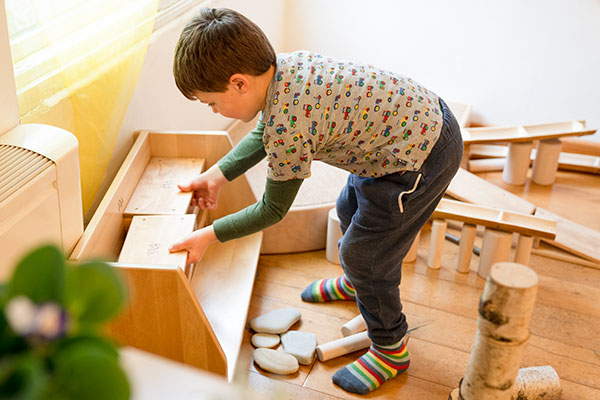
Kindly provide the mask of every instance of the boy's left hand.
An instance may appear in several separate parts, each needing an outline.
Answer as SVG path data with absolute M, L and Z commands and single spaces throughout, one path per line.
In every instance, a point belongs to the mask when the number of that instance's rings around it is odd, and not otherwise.
M 173 244 L 169 249 L 169 253 L 186 250 L 188 253 L 187 263 L 193 263 L 201 259 L 205 251 L 209 245 L 217 240 L 212 224 L 210 225 L 195 231 L 182 240 Z

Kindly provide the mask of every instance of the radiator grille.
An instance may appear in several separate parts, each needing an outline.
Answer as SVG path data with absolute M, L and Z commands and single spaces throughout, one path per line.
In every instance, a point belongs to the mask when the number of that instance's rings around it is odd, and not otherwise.
M 51 167 L 53 163 L 51 160 L 44 156 L 29 150 L 14 146 L 4 144 L 0 144 L 0 204 L 14 193 L 24 186 L 46 169 Z

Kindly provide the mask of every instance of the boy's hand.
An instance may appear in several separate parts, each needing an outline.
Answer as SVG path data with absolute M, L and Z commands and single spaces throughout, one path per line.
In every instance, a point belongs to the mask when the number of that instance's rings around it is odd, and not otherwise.
M 212 167 L 189 182 L 183 184 L 179 184 L 178 187 L 181 191 L 187 192 L 192 191 L 194 192 L 191 203 L 192 205 L 196 205 L 202 209 L 214 210 L 217 206 L 218 197 L 221 187 L 228 181 L 222 173 L 217 164 L 214 164 Z
M 209 245 L 217 240 L 212 224 L 210 225 L 195 231 L 180 241 L 170 246 L 169 251 L 170 253 L 186 250 L 188 253 L 187 263 L 193 263 L 201 259 L 205 251 Z

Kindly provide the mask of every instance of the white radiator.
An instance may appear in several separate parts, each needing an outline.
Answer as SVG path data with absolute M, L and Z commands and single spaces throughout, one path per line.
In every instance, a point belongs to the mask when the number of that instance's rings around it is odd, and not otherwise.
M 68 256 L 83 233 L 83 222 L 77 139 L 69 132 L 52 126 L 39 124 L 27 124 L 15 127 L 0 136 L 0 282 L 6 280 L 21 257 L 37 245 L 50 243 L 57 244 Z

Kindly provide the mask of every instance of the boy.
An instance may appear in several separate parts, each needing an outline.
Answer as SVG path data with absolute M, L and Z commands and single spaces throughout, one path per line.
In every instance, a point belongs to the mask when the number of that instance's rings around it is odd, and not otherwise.
M 225 157 L 191 182 L 179 186 L 182 191 L 194 191 L 194 201 L 202 208 L 215 209 L 221 185 L 236 178 L 266 156 L 269 160 L 265 194 L 259 202 L 236 213 L 217 220 L 172 246 L 171 251 L 188 250 L 190 263 L 198 260 L 211 242 L 229 240 L 259 231 L 279 221 L 289 210 L 303 180 L 310 177 L 311 160 L 319 160 L 350 171 L 348 180 L 337 201 L 336 207 L 343 235 L 338 245 L 344 276 L 314 282 L 301 293 L 303 301 L 322 302 L 334 300 L 355 300 L 367 325 L 372 345 L 366 354 L 334 374 L 332 381 L 347 391 L 365 394 L 406 370 L 411 362 L 403 340 L 408 328 L 399 297 L 402 261 L 418 232 L 430 217 L 459 166 L 463 148 L 459 126 L 446 104 L 435 94 L 408 78 L 359 63 L 337 60 L 309 52 L 298 52 L 276 56 L 265 34 L 253 23 L 235 11 L 224 9 L 204 9 L 183 30 L 176 48 L 174 74 L 178 88 L 187 98 L 208 104 L 215 113 L 249 122 L 262 111 L 258 125 Z

